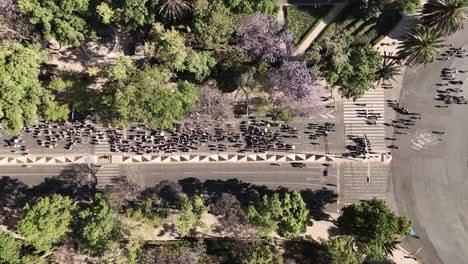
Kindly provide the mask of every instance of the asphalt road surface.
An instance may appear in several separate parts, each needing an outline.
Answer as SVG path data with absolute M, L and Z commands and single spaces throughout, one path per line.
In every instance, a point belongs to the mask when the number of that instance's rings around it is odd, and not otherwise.
M 264 185 L 270 188 L 285 187 L 295 190 L 310 189 L 320 189 L 325 187 L 336 192 L 339 167 L 334 163 L 330 163 L 327 176 L 323 176 L 324 165 L 318 164 L 307 164 L 305 168 L 294 168 L 290 164 L 286 163 L 279 166 L 274 166 L 267 163 L 263 164 L 232 164 L 193 164 L 149 165 L 121 165 L 113 167 L 112 175 L 117 176 L 128 176 L 136 178 L 145 187 L 151 187 L 156 185 L 163 180 L 169 180 L 176 181 L 188 178 L 196 178 L 202 181 L 210 179 L 213 180 L 226 180 L 235 178 L 241 181 L 252 183 L 258 185 Z M 72 179 L 74 174 L 79 175 L 80 179 L 86 178 L 88 174 L 85 167 L 77 166 L 33 166 L 29 168 L 18 166 L 5 166 L 1 168 L 0 177 L 5 176 L 17 178 L 26 184 L 32 186 L 42 183 L 46 178 L 57 177 Z
M 441 83 L 439 75 L 443 67 L 463 69 L 468 70 L 468 59 L 452 58 L 447 61 L 437 61 L 425 67 L 408 68 L 405 74 L 400 103 L 410 111 L 421 113 L 423 119 L 418 121 L 416 126 L 407 131 L 410 135 L 394 135 L 399 139 L 394 142 L 399 146 L 399 150 L 394 151 L 392 169 L 395 197 L 400 214 L 409 216 L 415 223 L 414 228 L 420 239 L 412 238 L 405 240 L 406 246 L 411 253 L 418 252 L 415 256 L 423 259 L 424 263 L 464 264 L 468 263 L 468 144 L 468 105 L 451 105 L 447 108 L 439 108 L 434 105 L 444 105 L 443 101 L 435 101 L 436 89 L 441 89 L 434 84 Z M 465 30 L 448 39 L 446 43 L 454 43 L 454 47 L 463 46 L 468 49 L 468 31 Z M 458 74 L 457 79 L 465 81 L 464 92 L 458 94 L 468 97 L 468 74 Z M 431 131 L 445 131 L 444 135 L 434 135 Z
M 329 167 L 328 176 L 323 176 L 324 165 L 315 164 L 309 164 L 304 168 L 295 168 L 288 164 L 281 164 L 281 166 L 275 166 L 267 164 L 215 164 L 211 165 L 201 164 L 195 164 L 152 166 L 141 166 L 145 176 L 145 187 L 154 186 L 160 181 L 166 179 L 170 179 L 174 181 L 193 177 L 202 181 L 210 179 L 213 180 L 219 179 L 224 180 L 237 178 L 236 179 L 258 185 L 264 185 L 270 188 L 276 188 L 280 186 L 295 190 L 308 189 L 319 189 L 325 187 L 332 189 L 336 189 L 337 179 L 337 172 L 335 164 Z

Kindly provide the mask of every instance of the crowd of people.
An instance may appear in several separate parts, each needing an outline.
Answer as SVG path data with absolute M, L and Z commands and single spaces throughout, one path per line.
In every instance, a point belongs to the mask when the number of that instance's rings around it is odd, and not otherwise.
M 438 87 L 443 87 L 446 89 L 436 89 L 437 94 L 436 96 L 436 100 L 441 101 L 448 105 L 453 104 L 467 104 L 467 99 L 462 95 L 458 94 L 464 91 L 459 87 L 465 83 L 461 80 L 457 80 L 458 75 L 467 71 L 456 69 L 458 68 L 443 68 L 441 72 L 441 76 L 442 80 L 447 81 L 447 83 L 442 83 L 438 84 Z M 449 87 L 449 85 L 453 85 L 453 87 Z
M 354 158 L 364 158 L 366 157 L 368 153 L 372 153 L 372 150 L 370 142 L 365 136 L 349 135 L 346 136 L 353 141 L 354 145 L 350 145 L 346 146 L 346 149 L 350 152 L 346 155 L 348 155 Z
M 152 153 L 175 153 L 212 151 L 221 152 L 246 152 L 263 153 L 271 151 L 295 151 L 294 139 L 300 139 L 302 135 L 306 135 L 303 141 L 310 140 L 307 144 L 320 145 L 320 138 L 335 131 L 334 123 L 308 123 L 304 131 L 300 131 L 294 126 L 267 120 L 259 120 L 253 116 L 236 124 L 226 124 L 218 127 L 204 121 L 197 121 L 175 124 L 174 130 L 151 129 L 145 125 L 135 125 L 126 130 L 97 128 L 96 124 L 91 121 L 59 122 L 61 123 L 40 122 L 36 125 L 25 127 L 20 135 L 11 137 L 4 137 L 5 146 L 11 148 L 11 152 L 29 156 L 32 145 L 49 149 L 62 147 L 71 151 L 78 146 L 105 144 L 109 143 L 109 152 L 118 153 L 147 154 Z

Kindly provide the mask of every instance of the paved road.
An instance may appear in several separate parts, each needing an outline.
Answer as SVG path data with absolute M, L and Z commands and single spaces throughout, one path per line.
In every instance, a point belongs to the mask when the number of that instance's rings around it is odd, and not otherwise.
M 294 168 L 287 164 L 282 164 L 280 167 L 267 164 L 257 165 L 227 164 L 211 165 L 195 164 L 193 165 L 170 165 L 154 167 L 145 166 L 141 166 L 145 174 L 145 186 L 151 186 L 164 179 L 180 180 L 186 178 L 193 177 L 203 181 L 209 179 L 231 179 L 236 178 L 242 181 L 252 183 L 258 185 L 264 185 L 273 188 L 281 186 L 296 190 L 305 189 L 319 189 L 323 187 L 327 187 L 334 190 L 336 188 L 327 184 L 337 185 L 337 173 L 336 166 L 330 167 L 328 176 L 323 176 L 323 171 L 325 167 L 320 164 L 308 164 L 306 168 Z
M 258 185 L 264 185 L 270 188 L 276 188 L 280 186 L 290 188 L 295 190 L 308 189 L 320 189 L 324 187 L 332 190 L 336 190 L 337 180 L 338 173 L 340 169 L 335 163 L 331 163 L 328 172 L 328 176 L 323 176 L 324 165 L 315 164 L 309 164 L 304 168 L 294 168 L 287 164 L 283 164 L 279 167 L 266 164 L 188 164 L 166 165 L 107 165 L 100 168 L 98 172 L 98 177 L 102 176 L 107 183 L 111 183 L 115 176 L 123 175 L 135 178 L 145 187 L 151 187 L 156 185 L 163 180 L 169 180 L 176 181 L 187 178 L 193 177 L 203 181 L 209 179 L 218 180 L 224 180 L 237 178 L 242 181 L 252 183 Z M 33 166 L 30 168 L 26 168 L 18 166 L 10 166 L 2 168 L 0 176 L 9 176 L 13 178 L 17 178 L 29 185 L 37 185 L 44 181 L 45 178 L 56 177 L 61 175 L 77 173 L 81 176 L 86 175 L 85 169 L 72 169 L 71 171 L 69 166 Z M 108 171 L 102 174 L 101 170 Z
M 394 183 L 394 189 L 397 205 L 401 214 L 409 216 L 415 223 L 415 230 L 421 239 L 408 239 L 410 251 L 414 252 L 423 247 L 416 256 L 423 257 L 424 263 L 468 264 L 468 203 L 468 176 L 467 172 L 468 162 L 468 105 L 452 105 L 448 108 L 435 108 L 441 103 L 434 100 L 437 86 L 434 85 L 440 82 L 440 70 L 444 67 L 456 67 L 460 69 L 468 69 L 468 59 L 460 59 L 456 58 L 443 62 L 438 61 L 425 67 L 421 66 L 413 69 L 408 68 L 405 74 L 401 98 L 401 105 L 411 111 L 421 113 L 423 118 L 409 131 L 411 135 L 394 135 L 400 139 L 395 142 L 401 148 L 394 152 L 392 171 Z M 468 48 L 468 31 L 464 30 L 451 38 L 447 42 Z M 427 142 L 422 136 L 427 139 L 433 130 L 444 130 L 446 134 L 440 137 L 444 140 L 434 145 L 421 143 Z M 468 85 L 465 83 L 463 95 L 468 98 Z M 467 74 L 462 77 L 468 83 Z

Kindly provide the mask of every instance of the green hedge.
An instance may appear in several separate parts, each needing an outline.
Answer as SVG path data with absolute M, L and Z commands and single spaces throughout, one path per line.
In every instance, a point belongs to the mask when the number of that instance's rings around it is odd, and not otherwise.
M 321 18 L 316 21 L 316 22 L 309 30 L 300 41 L 297 45 L 298 46 L 302 45 L 303 43 L 308 37 L 315 29 L 320 23 L 323 19 L 324 18 Z
M 328 5 L 318 6 L 320 5 L 309 5 L 305 6 L 295 5 L 288 5 L 285 10 L 285 15 L 286 27 L 293 33 L 294 39 L 294 45 L 298 45 L 304 38 L 310 34 L 310 30 L 318 25 L 322 17 L 328 13 L 332 7 Z

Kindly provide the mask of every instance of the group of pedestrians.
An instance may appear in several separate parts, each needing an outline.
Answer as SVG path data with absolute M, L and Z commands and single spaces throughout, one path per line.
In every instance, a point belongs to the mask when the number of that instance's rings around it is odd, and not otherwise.
M 365 137 L 358 136 L 354 135 L 347 135 L 347 137 L 353 141 L 354 145 L 347 145 L 346 148 L 349 152 L 346 154 L 354 158 L 366 158 L 366 157 L 368 153 L 372 153 L 372 148 L 369 140 Z
M 20 135 L 11 137 L 2 137 L 6 147 L 10 148 L 11 152 L 24 155 L 29 155 L 33 147 L 50 149 L 61 148 L 72 151 L 79 145 L 86 147 L 109 142 L 110 152 L 119 153 L 147 154 L 154 153 L 173 153 L 202 151 L 233 152 L 254 152 L 263 153 L 271 151 L 293 151 L 296 147 L 294 142 L 299 141 L 314 145 L 319 145 L 322 137 L 326 137 L 328 133 L 335 132 L 334 123 L 308 123 L 303 132 L 293 126 L 267 120 L 258 120 L 255 116 L 248 119 L 235 124 L 226 124 L 217 127 L 213 124 L 204 120 L 175 124 L 174 130 L 152 129 L 145 125 L 135 125 L 124 131 L 120 129 L 99 129 L 95 122 L 90 120 L 82 121 L 53 123 L 49 122 L 41 122 L 32 126 L 24 127 Z M 304 140 L 298 140 L 305 134 Z
M 439 101 L 443 101 L 446 105 L 455 104 L 466 104 L 468 103 L 466 99 L 463 95 L 458 94 L 464 91 L 460 87 L 465 83 L 461 80 L 457 80 L 457 77 L 461 74 L 467 72 L 466 70 L 462 70 L 455 68 L 443 68 L 440 76 L 444 82 L 437 84 L 439 89 L 436 90 L 437 94 L 435 99 Z M 439 108 L 444 107 L 439 105 Z
M 6 147 L 10 147 L 12 153 L 22 154 L 26 156 L 30 154 L 30 146 L 33 142 L 27 142 L 24 138 L 24 134 L 27 134 L 31 136 L 37 145 L 49 149 L 57 148 L 61 142 L 66 150 L 72 150 L 77 144 L 92 143 L 97 142 L 101 136 L 97 134 L 94 124 L 76 121 L 71 123 L 67 122 L 52 123 L 50 122 L 40 122 L 36 125 L 24 127 L 20 135 L 11 137 L 4 140 Z

